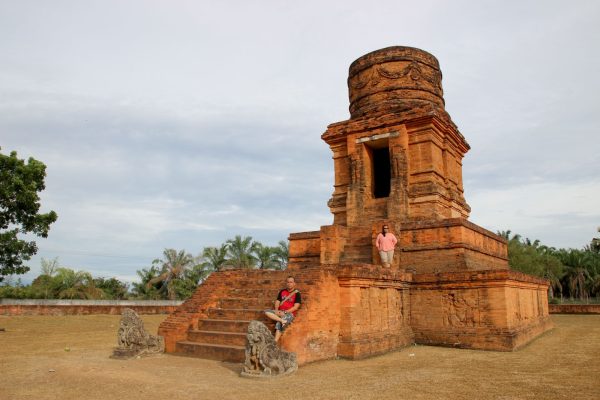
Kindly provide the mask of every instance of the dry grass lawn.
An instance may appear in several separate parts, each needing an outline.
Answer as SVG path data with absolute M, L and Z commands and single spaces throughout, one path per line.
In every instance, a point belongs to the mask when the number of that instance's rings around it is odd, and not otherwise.
M 108 358 L 116 340 L 119 316 L 94 315 L 54 317 L 44 316 L 0 317 L 0 326 L 7 330 L 0 333 L 0 399 L 132 399 L 271 399 L 275 398 L 308 399 L 600 399 L 600 315 L 577 316 L 554 315 L 555 328 L 521 350 L 511 353 L 476 351 L 424 346 L 414 346 L 382 356 L 360 361 L 334 360 L 306 365 L 293 375 L 271 380 L 255 380 L 239 377 L 240 365 L 167 355 L 123 361 Z M 147 329 L 154 333 L 164 316 L 143 316 Z

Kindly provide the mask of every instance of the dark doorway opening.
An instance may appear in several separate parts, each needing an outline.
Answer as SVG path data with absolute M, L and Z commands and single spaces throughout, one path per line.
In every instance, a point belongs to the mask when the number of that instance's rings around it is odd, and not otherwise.
M 373 194 L 375 198 L 380 198 L 389 197 L 390 191 L 391 172 L 390 163 L 390 156 L 388 146 L 383 148 L 376 148 L 372 149 L 373 171 Z

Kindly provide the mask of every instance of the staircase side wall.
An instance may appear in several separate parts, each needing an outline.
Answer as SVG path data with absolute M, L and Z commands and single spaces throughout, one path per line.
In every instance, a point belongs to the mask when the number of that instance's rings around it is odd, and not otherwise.
M 293 324 L 282 336 L 281 343 L 283 348 L 297 353 L 299 366 L 310 362 L 340 357 L 358 359 L 385 353 L 413 343 L 413 335 L 410 326 L 410 307 L 409 287 L 411 275 L 398 272 L 382 271 L 380 267 L 368 264 L 344 265 L 322 265 L 316 268 L 300 269 L 289 271 L 295 278 L 302 293 L 303 303 Z
M 294 270 L 288 271 L 293 275 L 302 294 L 302 305 L 293 324 L 286 330 L 281 339 L 281 347 L 289 351 L 296 352 L 299 365 L 321 360 L 336 358 L 339 339 L 340 325 L 340 297 L 337 276 L 334 270 L 325 266 L 316 268 Z

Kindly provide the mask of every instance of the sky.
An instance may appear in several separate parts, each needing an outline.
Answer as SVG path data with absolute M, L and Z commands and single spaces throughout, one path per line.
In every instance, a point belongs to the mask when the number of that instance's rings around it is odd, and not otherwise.
M 434 54 L 441 64 L 446 109 L 471 146 L 463 161 L 464 195 L 472 210 L 469 220 L 493 232 L 510 230 L 553 247 L 581 248 L 590 242 L 600 224 L 600 104 L 597 98 L 600 91 L 600 2 L 596 1 L 324 1 L 115 1 L 0 1 L 0 151 L 43 161 L 47 167 L 46 189 L 40 194 L 43 213 L 54 209 L 59 217 L 46 239 L 37 239 L 39 252 L 28 264 L 32 270 L 21 278 L 28 282 L 40 273 L 40 260 L 58 257 L 61 265 L 131 282 L 167 248 L 183 249 L 197 256 L 205 246 L 216 246 L 240 233 L 272 246 L 292 232 L 315 230 L 334 221 L 326 204 L 333 190 L 333 164 L 329 148 L 320 138 L 328 124 L 349 119 L 347 77 L 350 63 L 368 52 L 394 45 L 417 47 Z

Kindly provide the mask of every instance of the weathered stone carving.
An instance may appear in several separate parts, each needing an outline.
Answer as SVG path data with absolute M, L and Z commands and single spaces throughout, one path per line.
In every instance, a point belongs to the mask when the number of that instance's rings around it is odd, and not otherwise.
M 442 299 L 445 315 L 444 325 L 447 326 L 449 325 L 453 327 L 472 327 L 476 326 L 475 313 L 477 309 L 477 304 L 458 293 L 450 293 L 442 295 Z
M 296 371 L 298 367 L 296 355 L 297 354 L 281 350 L 277 345 L 271 332 L 262 322 L 256 321 L 251 321 L 248 328 L 244 367 L 241 375 L 247 377 L 272 377 L 290 374 Z
M 113 354 L 110 358 L 125 359 L 140 356 L 164 352 L 164 338 L 161 336 L 155 336 L 148 333 L 144 328 L 143 321 L 133 309 L 126 308 L 123 312 L 118 331 L 117 336 L 118 347 L 114 348 Z

